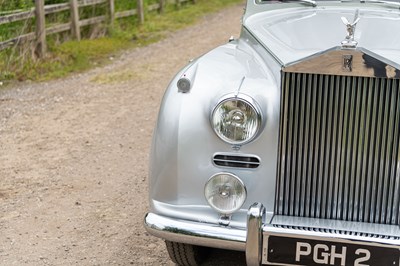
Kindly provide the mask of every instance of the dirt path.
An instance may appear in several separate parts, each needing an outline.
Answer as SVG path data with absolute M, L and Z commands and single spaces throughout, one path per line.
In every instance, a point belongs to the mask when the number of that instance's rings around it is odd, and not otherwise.
M 152 130 L 163 92 L 174 73 L 190 59 L 199 55 L 218 45 L 225 43 L 231 35 L 238 36 L 243 5 L 238 5 L 217 14 L 207 16 L 197 25 L 175 33 L 165 40 L 147 47 L 127 52 L 115 59 L 113 64 L 62 80 L 36 84 L 25 84 L 0 92 L 0 265 L 171 265 L 165 251 L 163 242 L 148 235 L 141 224 L 147 208 L 147 181 L 148 153 Z

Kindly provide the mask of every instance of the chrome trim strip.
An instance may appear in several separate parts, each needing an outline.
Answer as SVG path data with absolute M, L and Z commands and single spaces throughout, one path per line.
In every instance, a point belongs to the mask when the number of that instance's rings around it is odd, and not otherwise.
M 400 239 L 400 229 L 398 225 L 379 224 L 356 222 L 313 218 L 297 217 L 289 216 L 275 215 L 272 221 L 271 225 L 275 226 L 276 225 L 288 226 L 288 227 L 292 226 L 302 228 L 308 228 L 325 230 L 336 231 L 342 231 L 351 232 L 357 234 L 367 234 L 374 235 L 395 237 Z M 345 235 L 341 234 L 342 238 Z
M 261 261 L 261 253 L 262 249 L 259 247 L 262 247 L 262 228 L 263 222 L 265 215 L 265 210 L 264 206 L 260 203 L 255 203 L 248 209 L 247 228 L 246 253 L 246 263 L 248 266 L 255 265 L 260 265 Z
M 294 3 L 299 2 L 297 3 L 303 4 L 308 6 L 317 7 L 317 2 L 314 0 L 297 0 L 299 1 L 293 0 L 278 0 L 279 2 L 284 3 Z M 259 4 L 276 4 L 275 1 L 263 0 L 256 0 L 256 3 Z
M 400 3 L 398 2 L 393 1 L 377 0 L 360 0 L 360 3 L 367 3 L 365 4 L 372 3 L 382 4 L 386 5 L 390 7 L 399 8 L 400 10 Z
M 220 225 L 189 221 L 179 220 L 173 218 L 167 217 L 152 213 L 148 213 L 145 217 L 144 224 L 145 229 L 152 235 L 170 241 L 190 244 L 231 250 L 244 251 L 246 250 L 246 229 L 244 229 L 220 226 Z

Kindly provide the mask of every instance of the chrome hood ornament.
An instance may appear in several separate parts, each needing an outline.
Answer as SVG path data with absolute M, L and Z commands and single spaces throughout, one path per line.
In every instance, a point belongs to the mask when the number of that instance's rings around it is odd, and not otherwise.
M 355 41 L 354 36 L 356 26 L 360 19 L 358 16 L 359 16 L 359 10 L 356 11 L 356 12 L 352 23 L 350 23 L 346 17 L 341 17 L 342 22 L 346 25 L 347 33 L 346 39 L 341 42 L 343 48 L 345 49 L 356 48 L 358 43 L 359 42 Z

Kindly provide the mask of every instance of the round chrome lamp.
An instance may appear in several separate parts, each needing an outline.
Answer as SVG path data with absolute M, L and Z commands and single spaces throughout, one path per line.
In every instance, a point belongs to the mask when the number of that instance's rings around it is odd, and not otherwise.
M 225 215 L 229 215 L 235 212 L 241 208 L 245 201 L 247 196 L 246 188 L 244 184 L 240 178 L 230 173 L 219 173 L 212 176 L 208 181 L 205 186 L 205 197 L 209 205 L 219 213 Z
M 260 129 L 262 121 L 261 111 L 255 101 L 251 98 L 245 95 L 241 95 L 240 97 L 236 96 L 227 97 L 221 100 L 212 111 L 211 120 L 212 127 L 216 134 L 224 141 L 233 145 L 241 145 L 249 142 L 256 137 Z

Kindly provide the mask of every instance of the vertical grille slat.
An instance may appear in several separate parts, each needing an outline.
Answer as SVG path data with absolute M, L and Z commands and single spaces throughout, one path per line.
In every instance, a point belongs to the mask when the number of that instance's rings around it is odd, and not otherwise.
M 397 96 L 398 90 L 397 92 L 395 84 L 392 84 L 392 96 L 394 103 L 391 110 L 394 121 L 392 125 L 391 124 L 392 142 L 393 142 L 392 151 L 388 159 L 390 162 L 389 172 L 388 175 L 395 176 L 393 171 L 396 166 L 396 158 L 393 157 L 394 154 L 397 154 L 398 150 L 398 145 L 399 145 L 398 141 L 399 135 L 397 124 L 399 123 L 398 118 L 399 111 L 398 110 L 399 100 Z M 387 213 L 389 214 L 386 220 L 386 223 L 390 223 L 392 220 L 393 214 L 389 208 L 396 202 L 393 201 L 394 197 L 394 190 L 395 178 L 389 179 L 389 189 L 388 194 Z
M 316 102 L 316 90 L 312 87 L 316 82 L 316 76 L 310 75 L 310 80 L 311 82 L 308 87 L 309 91 L 309 98 L 310 102 L 308 102 L 308 108 L 310 108 L 308 115 L 310 122 L 308 129 L 310 133 L 308 137 L 309 140 L 308 153 L 309 154 L 307 164 L 306 163 L 307 171 L 307 189 L 305 210 L 305 216 L 310 218 L 311 214 L 311 200 L 313 197 L 313 173 L 314 151 L 314 135 L 315 131 L 313 129 L 315 126 L 315 118 L 316 110 L 315 106 Z
M 376 80 L 370 78 L 370 84 L 369 88 L 371 92 L 371 104 L 369 107 L 371 111 L 370 116 L 369 123 L 370 121 L 370 126 L 367 130 L 370 134 L 369 149 L 367 171 L 367 183 L 370 185 L 366 189 L 366 196 L 365 215 L 364 220 L 369 222 L 372 220 L 370 215 L 373 215 L 373 209 L 371 208 L 372 200 L 372 196 L 374 184 L 373 182 L 374 178 L 373 177 L 374 170 L 375 164 L 374 166 L 375 161 L 374 159 L 376 136 L 376 127 L 373 126 L 376 124 L 376 118 L 379 95 L 376 89 Z
M 375 221 L 379 220 L 380 213 L 379 204 L 379 191 L 380 178 L 381 160 L 382 152 L 381 148 L 383 139 L 382 136 L 382 127 L 377 125 L 382 125 L 383 112 L 384 104 L 385 90 L 381 89 L 379 94 L 379 98 L 377 118 L 377 122 L 376 149 L 376 153 L 375 158 L 376 166 L 374 170 L 373 192 L 372 199 L 373 203 L 371 207 L 375 211 L 373 216 L 371 216 L 371 222 L 375 222 Z M 382 88 L 382 86 L 379 81 L 378 85 Z
M 313 155 L 312 162 L 313 166 L 312 173 L 312 188 L 311 211 L 311 217 L 317 217 L 316 212 L 318 201 L 317 203 L 318 191 L 318 176 L 319 156 L 320 148 L 319 150 L 320 131 L 321 101 L 320 97 L 321 91 L 316 89 L 319 85 L 319 78 L 318 81 L 313 83 L 313 88 L 314 94 L 316 98 L 315 102 L 314 117 L 313 116 L 315 128 L 313 128 L 315 131 L 314 138 Z
M 343 117 L 342 140 L 341 152 L 340 175 L 340 186 L 338 204 L 338 214 L 337 218 L 342 219 L 346 219 L 347 211 L 348 180 L 347 175 L 348 177 L 349 168 L 345 166 L 349 166 L 349 155 L 350 151 L 347 147 L 349 140 L 348 134 L 349 128 L 350 111 L 349 108 L 351 97 L 351 91 L 348 84 L 350 81 L 343 79 L 344 91 L 345 98 L 344 99 L 344 113 Z
M 281 144 L 280 147 L 282 156 L 278 156 L 278 176 L 286 176 L 286 170 L 285 172 L 286 162 L 286 156 L 287 152 L 286 147 L 287 139 L 287 124 L 285 119 L 281 119 L 280 126 L 280 140 Z M 282 80 L 282 88 L 283 88 L 281 96 L 281 113 L 283 117 L 287 117 L 288 107 L 289 86 L 290 82 L 284 82 L 287 80 Z M 279 185 L 277 193 L 277 204 L 278 208 L 277 212 L 283 214 L 284 214 L 284 201 L 285 183 L 285 179 L 281 179 L 282 183 Z
M 299 213 L 295 214 L 298 216 L 304 216 L 305 212 L 305 203 L 307 183 L 308 182 L 307 177 L 307 168 L 305 164 L 308 162 L 308 146 L 309 140 L 308 142 L 309 128 L 309 115 L 308 104 L 307 99 L 309 99 L 309 87 L 311 83 L 310 75 L 303 75 L 303 81 L 304 87 L 302 90 L 302 111 L 301 109 L 302 115 L 302 131 L 304 132 L 302 135 L 302 144 L 299 144 L 303 147 L 302 158 L 301 172 L 300 182 L 301 190 L 299 194 L 299 201 L 300 205 L 299 209 Z
M 353 117 L 353 130 L 351 130 L 352 134 L 352 157 L 351 161 L 350 184 L 350 191 L 349 210 L 348 219 L 355 220 L 354 215 L 356 214 L 359 207 L 359 202 L 357 199 L 357 195 L 358 187 L 361 181 L 360 175 L 357 174 L 359 159 L 362 151 L 359 150 L 359 141 L 364 133 L 360 131 L 360 123 L 361 117 L 360 117 L 362 102 L 362 90 L 360 82 L 360 78 L 353 78 L 353 82 L 352 89 L 355 96 L 354 101 L 351 106 L 354 106 Z
M 305 89 L 300 86 L 299 95 L 299 103 L 300 107 L 299 112 L 299 124 L 298 145 L 299 147 L 297 157 L 299 162 L 303 162 L 304 160 L 304 148 L 305 150 L 304 141 L 304 120 L 305 108 L 304 110 L 305 104 Z M 299 164 L 297 168 L 298 170 L 296 182 L 296 188 L 299 188 L 297 194 L 296 192 L 295 202 L 300 202 L 300 198 L 304 192 L 304 185 L 302 181 L 303 177 L 304 179 L 303 172 L 303 165 Z M 294 215 L 299 216 L 301 211 L 301 202 L 300 205 L 295 211 Z M 306 85 L 306 77 L 304 74 L 301 78 L 301 84 L 305 83 Z
M 333 79 L 332 77 L 332 82 L 330 86 L 330 93 L 329 97 L 332 102 L 332 109 L 330 110 L 330 114 L 331 118 L 330 122 L 332 125 L 332 134 L 331 138 L 332 142 L 330 156 L 327 163 L 331 164 L 330 165 L 329 177 L 329 188 L 327 192 L 328 193 L 327 212 L 327 218 L 330 219 L 337 216 L 334 215 L 335 208 L 334 201 L 334 197 L 336 189 L 336 184 L 335 180 L 336 172 L 336 167 L 335 167 L 337 160 L 337 156 L 335 156 L 338 150 L 337 148 L 338 138 L 339 123 L 338 116 L 333 114 L 339 114 L 339 97 L 334 97 L 336 91 L 340 95 L 339 87 L 338 89 L 336 85 L 340 83 L 340 78 L 341 77 L 337 76 Z
M 397 95 L 396 100 L 396 106 L 395 123 L 394 130 L 395 128 L 394 137 L 395 135 L 394 150 L 391 160 L 392 160 L 391 176 L 396 177 L 391 180 L 393 184 L 392 190 L 388 197 L 393 200 L 391 204 L 388 204 L 388 212 L 391 212 L 391 219 L 388 223 L 392 224 L 396 223 L 400 224 L 400 221 L 395 219 L 400 219 L 399 210 L 399 193 L 397 193 L 399 190 L 399 175 L 400 169 L 398 168 L 399 164 L 400 153 L 399 142 L 399 127 L 397 126 L 400 122 L 400 90 L 394 91 Z M 394 89 L 399 87 L 398 80 L 396 80 L 393 85 Z
M 400 178 L 400 97 L 399 80 L 395 79 L 325 75 L 282 72 L 281 112 L 276 205 L 276 214 L 283 215 L 391 224 L 399 224 Z
M 359 193 L 359 203 L 358 214 L 354 218 L 355 220 L 360 221 L 364 220 L 364 215 L 366 195 L 366 188 L 368 184 L 367 180 L 367 172 L 366 170 L 368 166 L 367 161 L 368 158 L 367 155 L 369 151 L 369 135 L 370 137 L 369 124 L 370 126 L 369 120 L 371 101 L 371 91 L 369 87 L 369 79 L 363 79 L 363 96 L 361 113 L 362 117 L 360 130 L 363 132 L 361 144 L 362 149 L 361 151 L 360 162 L 358 162 L 358 170 L 357 174 L 361 177 L 366 177 L 361 179 L 360 186 L 358 191 Z
M 384 175 L 385 177 L 390 175 L 391 161 L 391 155 L 393 152 L 393 129 L 394 113 L 393 109 L 395 108 L 395 97 L 393 97 L 393 89 L 390 83 L 387 83 L 387 100 L 389 103 L 386 109 L 387 113 L 386 124 L 387 122 L 386 139 L 385 155 L 384 164 Z M 390 187 L 389 188 L 390 179 L 384 177 L 383 184 L 382 197 L 381 212 L 382 214 L 381 223 L 388 223 L 388 218 L 390 214 L 387 210 L 387 205 L 389 200 L 388 198 Z
M 332 119 L 331 115 L 333 111 L 332 110 L 332 101 L 333 97 L 332 96 L 333 90 L 332 81 L 334 81 L 334 77 L 330 78 L 328 75 L 325 79 L 325 85 L 327 89 L 325 96 L 326 102 L 324 111 L 326 124 L 325 129 L 326 127 L 325 140 L 326 145 L 325 152 L 323 162 L 323 169 L 324 167 L 323 175 L 329 177 L 323 184 L 322 196 L 321 209 L 321 215 L 327 218 L 328 209 L 327 205 L 328 205 L 329 190 L 330 188 L 329 186 L 331 178 L 329 174 L 330 170 L 330 162 L 331 158 L 330 157 L 331 153 L 332 141 L 331 137 L 332 123 L 331 119 Z
M 363 155 L 365 153 L 364 149 L 365 133 L 366 135 L 365 128 L 365 115 L 366 95 L 366 91 L 362 89 L 365 85 L 364 81 L 360 78 L 358 78 L 357 90 L 359 91 L 359 101 L 360 103 L 357 109 L 358 113 L 357 112 L 358 121 L 357 126 L 358 130 L 357 133 L 359 137 L 355 136 L 357 140 L 357 159 L 355 167 L 356 168 L 355 173 L 356 178 L 355 187 L 355 197 L 354 201 L 355 203 L 353 211 L 353 216 L 352 220 L 359 221 L 359 215 L 360 211 L 363 207 L 363 203 L 361 199 L 361 191 L 365 184 L 363 181 L 362 175 Z
M 290 121 L 289 119 L 288 122 L 288 139 L 286 162 L 286 168 L 288 180 L 286 181 L 285 188 L 286 186 L 285 193 L 285 202 L 286 202 L 284 210 L 284 214 L 287 215 L 291 215 L 289 211 L 290 202 L 291 200 L 290 195 L 292 187 L 291 185 L 292 183 L 292 178 L 293 176 L 291 171 L 293 150 L 293 132 L 294 112 L 294 108 L 289 108 Z M 294 103 L 294 93 L 290 94 L 289 93 L 289 97 L 290 103 Z M 296 84 L 295 79 L 295 75 L 293 75 L 292 78 L 291 84 Z

